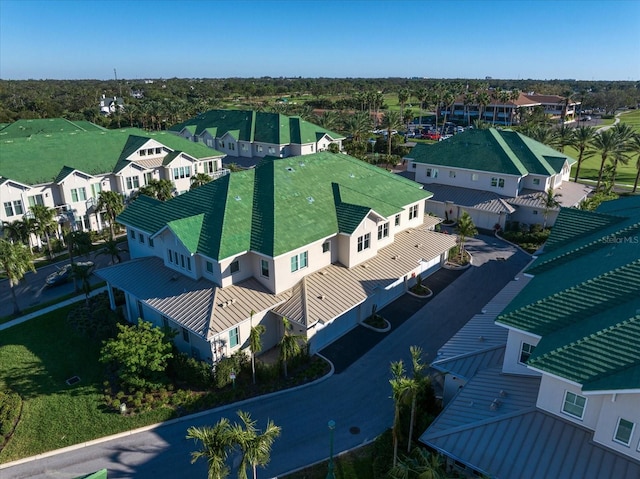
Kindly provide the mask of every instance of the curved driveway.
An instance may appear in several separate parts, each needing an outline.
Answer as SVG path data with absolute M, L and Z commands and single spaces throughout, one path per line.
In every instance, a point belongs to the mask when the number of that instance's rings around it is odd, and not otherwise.
M 206 477 L 206 465 L 203 461 L 190 465 L 190 453 L 194 448 L 194 443 L 185 439 L 186 429 L 190 426 L 213 425 L 222 415 L 236 420 L 235 412 L 239 409 L 249 412 L 263 429 L 268 417 L 283 429 L 281 437 L 276 440 L 268 469 L 257 472 L 261 478 L 275 477 L 327 458 L 329 453 L 328 420 L 335 419 L 334 451 L 344 451 L 370 441 L 391 425 L 393 413 L 389 382 L 389 363 L 399 359 L 410 360 L 409 346 L 418 345 L 424 349 L 426 362 L 433 360 L 438 349 L 528 263 L 531 257 L 492 237 L 482 236 L 468 241 L 467 245 L 474 257 L 474 264 L 453 283 L 431 299 L 424 307 L 386 336 L 345 370 L 309 386 L 247 401 L 166 423 L 153 429 L 83 447 L 75 447 L 70 451 L 53 454 L 0 470 L 2 479 L 27 478 L 72 478 L 103 468 L 109 469 L 109 478 L 134 478 L 173 479 L 183 477 Z

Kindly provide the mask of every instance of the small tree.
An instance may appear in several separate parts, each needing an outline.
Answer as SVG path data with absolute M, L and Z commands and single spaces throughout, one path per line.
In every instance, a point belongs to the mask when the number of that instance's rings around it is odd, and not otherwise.
M 251 327 L 249 339 L 249 344 L 251 352 L 252 372 L 253 385 L 256 381 L 255 357 L 262 349 L 262 344 L 261 337 L 265 332 L 267 328 L 263 325 L 259 324 L 255 326 L 252 325 L 252 319 L 255 311 L 251 310 L 250 315 L 251 319 L 250 320 Z
M 30 208 L 35 220 L 36 231 L 38 235 L 44 234 L 47 242 L 49 257 L 53 260 L 53 254 L 51 234 L 55 232 L 57 227 L 57 223 L 55 219 L 55 210 L 43 205 L 36 204 Z
M 105 242 L 102 248 L 95 256 L 106 255 L 111 256 L 111 263 L 114 264 L 122 262 L 121 253 L 126 252 L 126 249 L 120 249 L 118 242 L 112 239 Z
M 9 281 L 10 290 L 14 307 L 13 314 L 17 315 L 21 312 L 15 292 L 15 287 L 29 270 L 35 272 L 35 268 L 33 264 L 32 256 L 28 248 L 24 245 L 20 243 L 12 243 L 4 239 L 0 239 L 0 266 L 5 272 Z
M 122 195 L 114 191 L 103 191 L 99 193 L 98 203 L 96 209 L 98 211 L 104 211 L 109 221 L 110 239 L 113 240 L 115 236 L 115 231 L 116 217 L 124 210 L 124 203 Z
M 543 205 L 543 229 L 545 229 L 547 224 L 548 215 L 551 209 L 559 208 L 560 204 L 558 199 L 563 195 L 555 193 L 554 192 L 553 188 L 549 188 L 545 193 L 540 193 L 540 198 Z
M 410 382 L 405 375 L 405 370 L 403 361 L 402 360 L 391 363 L 391 369 L 392 377 L 389 381 L 392 388 L 392 398 L 394 402 L 394 417 L 392 429 L 393 445 L 393 466 L 395 467 L 397 463 L 398 453 L 400 414 L 401 403 L 404 399 L 406 394 L 411 388 Z
M 307 339 L 300 335 L 291 334 L 293 327 L 286 317 L 283 317 L 283 325 L 284 329 L 283 336 L 279 344 L 280 352 L 280 356 L 279 358 L 283 365 L 285 378 L 288 377 L 288 371 L 287 367 L 290 360 L 300 354 L 302 350 L 301 346 L 301 342 L 305 342 Z
M 123 386 L 131 388 L 138 388 L 152 390 L 160 388 L 166 377 L 165 372 L 168 360 L 173 357 L 172 350 L 172 345 L 163 331 L 159 328 L 154 327 L 151 323 L 139 319 L 137 325 L 126 325 L 118 324 L 119 333 L 117 337 L 106 341 L 101 350 L 100 362 L 113 365 Z
M 477 228 L 476 228 L 470 215 L 465 211 L 458 220 L 458 223 L 456 227 L 456 232 L 458 236 L 459 250 L 459 258 L 461 263 L 464 258 L 464 254 L 465 250 L 464 245 L 467 238 L 473 237 L 478 234 Z
M 413 374 L 408 389 L 411 395 L 411 407 L 409 433 L 407 444 L 407 452 L 410 452 L 413 433 L 413 429 L 415 420 L 416 405 L 419 389 L 422 383 L 423 375 L 423 371 L 426 367 L 426 365 L 422 363 L 422 358 L 423 350 L 418 346 L 410 346 L 410 352 L 412 360 L 412 370 Z

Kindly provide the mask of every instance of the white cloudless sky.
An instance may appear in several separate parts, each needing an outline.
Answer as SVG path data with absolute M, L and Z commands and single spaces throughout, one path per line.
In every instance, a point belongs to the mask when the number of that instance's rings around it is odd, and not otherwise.
M 640 80 L 640 0 L 438 0 L 391 1 L 381 0 L 214 1 L 200 0 L 75 0 L 0 0 L 0 79 L 110 79 L 116 72 L 120 79 L 160 78 L 293 77 L 404 77 L 525 79 Z

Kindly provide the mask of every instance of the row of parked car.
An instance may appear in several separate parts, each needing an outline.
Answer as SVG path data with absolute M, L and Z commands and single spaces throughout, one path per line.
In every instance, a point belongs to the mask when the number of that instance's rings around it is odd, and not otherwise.
M 407 133 L 407 137 L 412 138 L 417 138 L 426 139 L 434 141 L 440 141 L 449 138 L 455 134 L 461 133 L 465 131 L 465 129 L 474 128 L 471 126 L 465 128 L 448 122 L 436 129 L 434 125 L 426 125 L 423 130 L 415 130 Z

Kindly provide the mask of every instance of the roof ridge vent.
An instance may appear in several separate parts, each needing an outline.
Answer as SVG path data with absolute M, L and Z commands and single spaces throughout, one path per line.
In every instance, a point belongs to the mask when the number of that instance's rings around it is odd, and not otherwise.
M 238 195 L 237 195 L 233 198 L 237 201 L 240 201 L 241 199 L 242 198 Z
M 307 197 L 307 201 L 311 204 L 314 203 L 315 200 L 314 199 L 312 196 L 308 196 L 310 197 Z
M 287 168 L 286 166 L 286 171 L 293 172 L 295 172 L 294 168 L 293 168 L 289 166 Z

